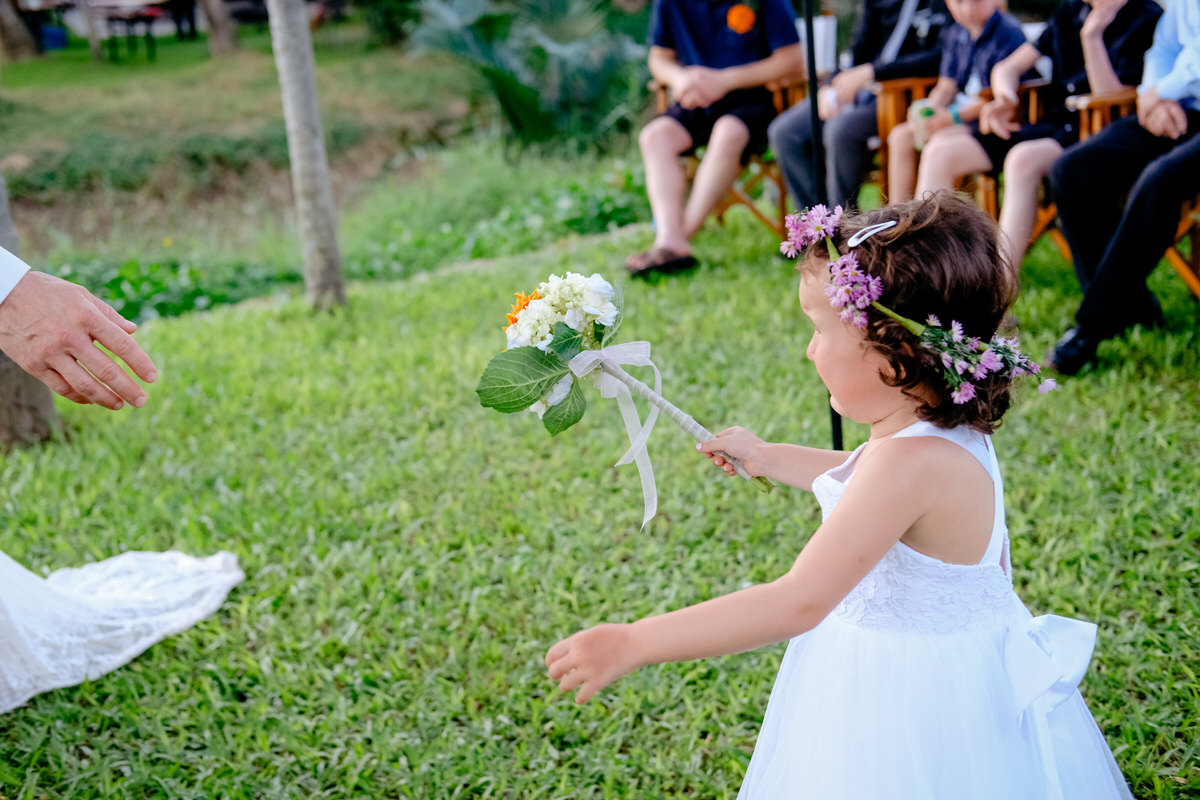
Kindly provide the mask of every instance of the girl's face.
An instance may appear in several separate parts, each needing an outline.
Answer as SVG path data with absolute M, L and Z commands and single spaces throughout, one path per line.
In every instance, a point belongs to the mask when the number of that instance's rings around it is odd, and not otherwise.
M 822 381 L 829 390 L 834 410 L 860 423 L 873 424 L 910 405 L 901 391 L 884 383 L 880 374 L 888 374 L 890 368 L 885 358 L 867 344 L 863 331 L 842 320 L 823 291 L 829 280 L 829 270 L 826 266 L 819 270 L 805 270 L 800 283 L 799 296 L 801 307 L 815 327 L 806 355 L 814 364 Z

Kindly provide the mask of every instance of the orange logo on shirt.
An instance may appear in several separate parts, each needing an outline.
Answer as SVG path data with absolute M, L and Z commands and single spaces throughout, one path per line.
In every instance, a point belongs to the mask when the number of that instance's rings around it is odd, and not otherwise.
M 744 34 L 750 31 L 754 27 L 756 20 L 756 16 L 753 10 L 745 4 L 737 3 L 731 7 L 727 13 L 727 24 L 730 29 L 739 34 Z

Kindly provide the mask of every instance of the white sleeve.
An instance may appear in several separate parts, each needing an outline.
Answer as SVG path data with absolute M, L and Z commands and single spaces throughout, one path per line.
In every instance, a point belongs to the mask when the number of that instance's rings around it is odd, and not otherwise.
M 11 291 L 30 269 L 23 261 L 0 246 L 0 304 L 4 301 Z

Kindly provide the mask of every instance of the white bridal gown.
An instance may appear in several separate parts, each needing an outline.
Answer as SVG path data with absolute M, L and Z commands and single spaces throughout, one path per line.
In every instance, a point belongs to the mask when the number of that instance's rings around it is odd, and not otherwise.
M 1053 616 L 1033 618 L 1013 591 L 1000 475 L 990 439 L 966 427 L 947 431 L 919 421 L 896 436 L 937 436 L 954 442 L 971 452 L 990 474 L 994 487 L 994 525 L 988 550 L 979 565 L 955 565 L 936 560 L 898 542 L 832 613 L 815 628 L 789 642 L 739 798 L 743 800 L 883 800 L 1129 800 L 1131 796 L 1111 752 L 1076 687 L 1088 666 L 1095 638 L 1095 625 Z M 851 480 L 860 448 L 844 463 L 814 480 L 813 491 L 827 517 Z
M 219 608 L 230 589 L 244 578 L 234 555 L 224 551 L 203 559 L 172 552 L 130 552 L 78 568 L 61 569 L 42 579 L 0 552 L 0 713 L 11 710 L 42 692 L 96 678 L 123 666 L 153 644 L 196 623 Z

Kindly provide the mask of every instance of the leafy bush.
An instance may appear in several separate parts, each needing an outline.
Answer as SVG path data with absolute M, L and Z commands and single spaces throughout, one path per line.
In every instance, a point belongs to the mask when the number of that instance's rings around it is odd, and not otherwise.
M 98 259 L 60 266 L 56 271 L 58 275 L 83 285 L 107 301 L 128 318 L 140 321 L 157 317 L 169 317 L 263 295 L 279 287 L 299 283 L 300 273 L 281 271 L 262 266 L 238 264 L 216 269 L 205 269 L 178 260 L 144 261 L 135 258 L 118 263 Z
M 151 141 L 100 133 L 72 138 L 65 149 L 33 152 L 30 166 L 7 176 L 11 198 L 35 197 L 101 188 L 136 190 L 145 185 L 158 170 L 169 170 L 176 176 L 185 175 L 201 186 L 210 185 L 222 173 L 239 172 L 255 162 L 285 168 L 289 161 L 285 127 L 282 120 L 272 120 L 254 133 L 242 136 L 208 132 L 193 134 L 178 142 Z M 343 152 L 360 142 L 367 133 L 366 124 L 359 121 L 335 118 L 326 128 L 327 147 L 330 153 Z
M 371 39 L 374 43 L 386 45 L 396 45 L 407 37 L 410 27 L 420 16 L 416 3 L 411 0 L 355 0 L 355 5 L 362 10 L 364 19 L 369 30 Z
M 628 35 L 609 30 L 605 4 L 595 0 L 520 0 L 514 5 L 501 5 L 490 0 L 420 0 L 424 19 L 411 38 L 416 49 L 449 53 L 474 66 L 486 80 L 515 139 L 524 144 L 553 141 L 581 148 L 606 145 L 615 135 L 629 132 L 645 103 L 645 50 Z

